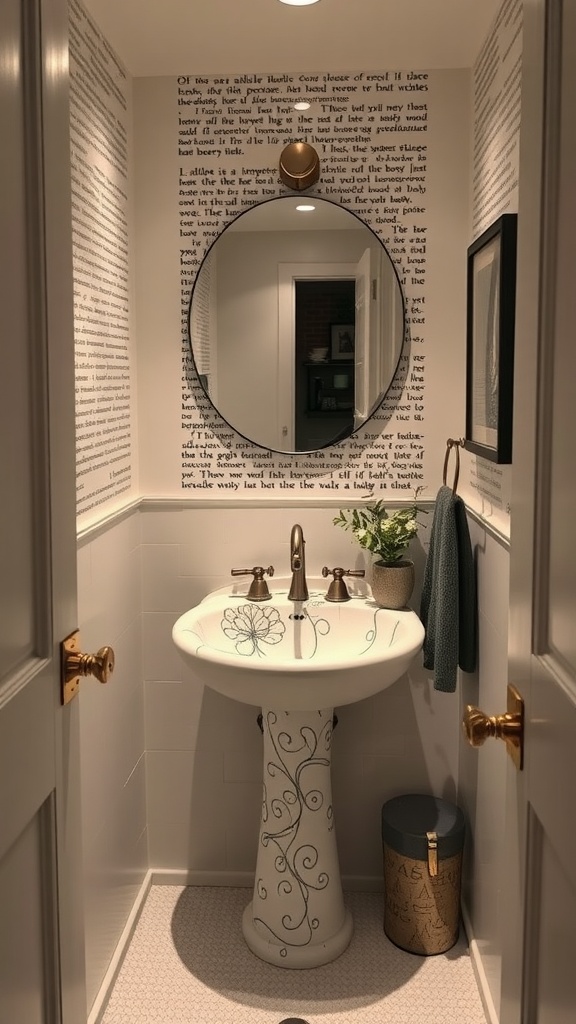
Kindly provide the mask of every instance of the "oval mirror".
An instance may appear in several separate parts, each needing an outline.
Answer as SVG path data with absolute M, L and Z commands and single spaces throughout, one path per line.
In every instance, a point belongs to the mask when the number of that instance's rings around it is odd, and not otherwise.
M 262 202 L 239 215 L 212 244 L 198 272 L 189 306 L 189 333 L 194 364 L 204 391 L 222 418 L 240 434 L 261 447 L 286 454 L 320 450 L 352 434 L 377 409 L 393 379 L 401 353 L 404 334 L 404 304 L 398 276 L 387 251 L 374 232 L 354 214 L 335 203 L 315 197 L 285 196 Z

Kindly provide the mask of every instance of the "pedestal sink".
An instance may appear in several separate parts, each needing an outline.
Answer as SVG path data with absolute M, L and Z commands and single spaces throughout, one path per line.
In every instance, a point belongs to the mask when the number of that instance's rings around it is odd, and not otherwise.
M 368 597 L 353 597 L 349 602 L 332 604 L 324 599 L 325 585 L 309 581 L 310 598 L 305 603 L 288 600 L 288 584 L 278 580 L 268 601 L 252 602 L 227 588 L 215 592 L 179 618 L 173 629 L 173 640 L 197 679 L 228 697 L 261 707 L 264 739 L 264 790 L 253 899 L 243 916 L 243 933 L 249 948 L 263 960 L 285 968 L 308 968 L 331 962 L 346 949 L 354 926 L 343 901 L 332 809 L 330 762 L 334 707 L 364 699 L 393 684 L 405 671 L 423 643 L 424 629 L 414 611 L 381 609 Z

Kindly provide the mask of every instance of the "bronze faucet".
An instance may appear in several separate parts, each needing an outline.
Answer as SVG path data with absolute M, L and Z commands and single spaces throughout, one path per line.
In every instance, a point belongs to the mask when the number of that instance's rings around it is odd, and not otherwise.
M 288 596 L 288 599 L 294 601 L 306 601 L 309 595 L 306 581 L 305 566 L 305 542 L 302 529 L 299 524 L 295 524 L 292 528 L 290 542 L 290 566 L 292 573 L 292 580 Z

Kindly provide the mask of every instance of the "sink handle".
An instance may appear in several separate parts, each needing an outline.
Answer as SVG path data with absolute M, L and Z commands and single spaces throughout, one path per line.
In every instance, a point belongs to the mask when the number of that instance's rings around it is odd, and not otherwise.
M 254 576 L 247 595 L 248 600 L 257 601 L 264 601 L 271 597 L 267 583 L 264 577 L 265 572 L 271 578 L 274 574 L 274 567 L 271 565 L 266 569 L 261 566 L 256 566 L 252 568 L 240 569 L 231 569 L 231 576 L 252 575 Z
M 325 579 L 331 574 L 333 579 L 329 586 L 325 599 L 332 602 L 342 602 L 350 600 L 350 596 L 345 582 L 343 577 L 365 577 L 365 570 L 344 570 L 341 566 L 330 570 L 326 565 L 322 569 L 322 575 Z

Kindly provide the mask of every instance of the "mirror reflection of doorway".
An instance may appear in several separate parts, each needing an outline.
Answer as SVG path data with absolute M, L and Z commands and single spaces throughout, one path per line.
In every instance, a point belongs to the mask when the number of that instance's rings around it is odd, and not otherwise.
M 332 329 L 335 325 L 355 325 L 355 279 L 344 279 L 295 280 L 295 446 L 297 451 L 311 451 L 332 443 L 341 434 L 350 434 L 354 426 L 355 388 L 355 367 L 353 344 L 349 353 L 338 352 L 340 358 L 333 358 Z

